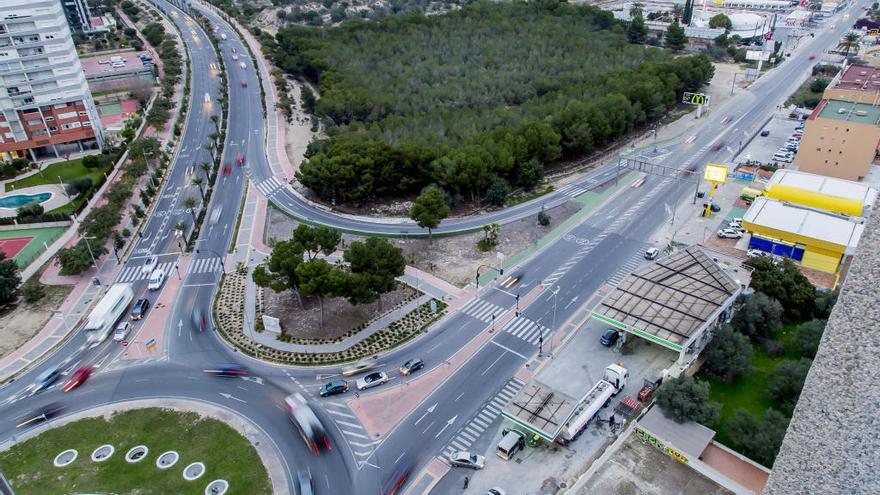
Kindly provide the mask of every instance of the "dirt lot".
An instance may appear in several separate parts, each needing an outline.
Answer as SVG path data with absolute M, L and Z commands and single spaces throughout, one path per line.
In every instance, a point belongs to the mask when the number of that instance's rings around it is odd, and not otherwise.
M 670 494 L 691 495 L 730 494 L 732 493 L 678 461 L 651 446 L 645 444 L 633 434 L 626 444 L 602 466 L 598 470 L 579 493 L 579 495 L 595 494 L 616 495 L 665 495 Z
M 74 286 L 45 286 L 46 296 L 39 302 L 33 305 L 24 303 L 12 310 L 0 315 L 0 357 L 4 357 L 19 347 L 42 329 L 52 316 L 52 310 L 57 309 L 65 298 L 71 291 Z
M 477 267 L 483 264 L 497 264 L 496 252 L 502 252 L 508 257 L 526 248 L 580 209 L 581 204 L 571 201 L 565 204 L 546 211 L 551 218 L 551 224 L 546 227 L 538 226 L 536 216 L 501 226 L 499 232 L 499 244 L 494 251 L 482 252 L 477 249 L 477 241 L 483 237 L 482 232 L 449 237 L 435 238 L 430 244 L 428 239 L 394 239 L 390 242 L 403 249 L 408 264 L 428 272 L 458 286 L 463 286 L 472 281 Z M 290 238 L 299 223 L 271 206 L 267 216 L 266 237 L 281 240 Z M 343 243 L 347 244 L 362 237 L 343 233 Z
M 264 289 L 264 314 L 280 318 L 284 333 L 295 339 L 334 341 L 349 335 L 371 320 L 392 308 L 413 298 L 418 297 L 418 291 L 402 284 L 398 290 L 382 295 L 381 308 L 378 302 L 354 306 L 343 298 L 327 298 L 324 302 L 324 325 L 320 326 L 321 310 L 318 298 L 302 298 L 304 308 L 300 308 L 298 300 L 291 291 L 277 293 L 270 289 Z

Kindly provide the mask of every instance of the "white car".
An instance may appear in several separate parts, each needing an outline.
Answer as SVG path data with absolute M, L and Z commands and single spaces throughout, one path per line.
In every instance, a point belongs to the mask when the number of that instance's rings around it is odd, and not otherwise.
M 739 239 L 743 237 L 743 233 L 737 230 L 730 228 L 726 228 L 718 231 L 717 234 L 719 238 L 726 238 Z
M 646 260 L 652 260 L 656 259 L 659 254 L 659 249 L 655 248 L 656 247 L 652 247 L 647 249 L 644 256 Z
M 131 328 L 131 322 L 125 321 L 118 324 L 114 332 L 113 337 L 113 341 L 119 342 L 123 341 L 127 336 Z
M 384 372 L 381 371 L 368 374 L 361 378 L 357 382 L 357 386 L 358 390 L 363 390 L 375 387 L 383 384 L 389 381 L 388 375 Z
M 473 454 L 467 451 L 461 451 L 453 453 L 449 458 L 449 461 L 452 466 L 465 467 L 475 469 L 482 469 L 485 465 L 485 457 L 477 454 Z
M 161 268 L 156 268 L 150 276 L 148 284 L 148 290 L 157 290 L 161 288 L 164 282 L 165 278 L 165 273 Z
M 232 57 L 234 61 L 239 59 L 239 55 L 237 53 L 233 53 Z
M 158 263 L 158 257 L 154 256 L 150 256 L 145 262 L 141 269 L 141 274 L 148 274 L 152 273 L 155 269 Z
M 767 257 L 771 256 L 770 253 L 757 249 L 749 249 L 746 254 L 750 258 L 756 258 Z

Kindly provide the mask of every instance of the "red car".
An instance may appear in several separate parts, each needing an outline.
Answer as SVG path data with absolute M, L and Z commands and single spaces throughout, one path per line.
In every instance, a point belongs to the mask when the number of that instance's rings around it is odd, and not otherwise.
M 243 154 L 238 154 L 236 158 L 236 161 L 239 166 L 243 165 L 245 161 L 245 158 Z
M 810 55 L 808 58 L 808 60 L 812 60 L 811 61 L 816 59 L 816 55 Z
M 62 388 L 63 392 L 68 392 L 84 383 L 88 379 L 94 368 L 90 365 L 85 365 L 76 370 Z

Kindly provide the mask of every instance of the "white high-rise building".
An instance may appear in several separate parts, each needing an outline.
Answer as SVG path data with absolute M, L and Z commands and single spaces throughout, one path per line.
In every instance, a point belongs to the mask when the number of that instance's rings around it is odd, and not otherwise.
M 69 153 L 103 146 L 103 136 L 98 113 L 87 84 L 71 34 L 62 4 L 59 0 L 0 0 L 0 159 L 5 160 L 18 157 L 26 157 L 33 160 L 64 156 Z

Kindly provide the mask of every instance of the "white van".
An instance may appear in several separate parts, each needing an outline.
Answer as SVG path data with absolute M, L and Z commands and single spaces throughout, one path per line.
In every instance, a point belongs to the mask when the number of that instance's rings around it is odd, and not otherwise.
M 502 438 L 497 446 L 496 453 L 499 457 L 505 460 L 510 460 L 515 456 L 516 452 L 524 448 L 525 444 L 525 436 L 517 430 L 504 430 Z
M 160 268 L 156 268 L 152 273 L 149 279 L 148 286 L 148 290 L 157 290 L 161 288 L 164 282 L 165 278 L 165 272 Z

